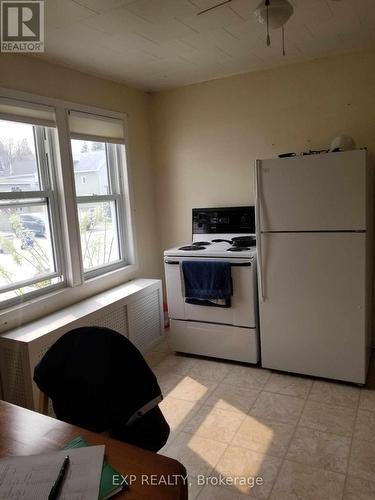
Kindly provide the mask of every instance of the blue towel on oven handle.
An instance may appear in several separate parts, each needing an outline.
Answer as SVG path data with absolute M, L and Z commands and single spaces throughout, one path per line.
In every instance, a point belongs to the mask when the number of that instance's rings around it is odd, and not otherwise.
M 233 293 L 231 271 L 231 264 L 227 262 L 215 261 L 195 261 L 182 260 L 181 265 L 184 289 L 183 291 L 186 298 L 203 299 L 207 300 L 218 299 L 229 300 Z

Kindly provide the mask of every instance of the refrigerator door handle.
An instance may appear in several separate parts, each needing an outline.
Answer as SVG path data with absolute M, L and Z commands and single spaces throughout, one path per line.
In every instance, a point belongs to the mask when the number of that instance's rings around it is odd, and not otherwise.
M 256 207 L 256 238 L 258 254 L 258 260 L 257 258 L 258 266 L 259 277 L 260 287 L 260 293 L 262 301 L 266 300 L 265 299 L 263 270 L 262 253 L 261 231 L 260 228 L 260 172 L 261 160 L 255 160 L 255 185 Z

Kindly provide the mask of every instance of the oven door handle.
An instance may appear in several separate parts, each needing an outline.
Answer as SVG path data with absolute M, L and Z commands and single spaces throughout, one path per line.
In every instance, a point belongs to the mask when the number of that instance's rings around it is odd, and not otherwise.
M 232 267 L 251 267 L 252 263 L 250 262 L 246 262 L 242 263 L 230 263 Z M 179 265 L 180 263 L 180 261 L 173 261 L 165 260 L 163 261 L 167 264 L 174 265 Z

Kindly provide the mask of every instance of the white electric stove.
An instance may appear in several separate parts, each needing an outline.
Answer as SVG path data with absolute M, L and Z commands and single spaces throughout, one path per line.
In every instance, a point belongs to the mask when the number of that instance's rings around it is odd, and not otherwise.
M 170 322 L 170 336 L 172 348 L 176 351 L 252 363 L 259 362 L 259 350 L 256 270 L 255 224 L 254 207 L 232 207 L 226 208 L 193 209 L 193 227 L 191 243 L 164 251 L 165 271 Z M 182 276 L 180 264 L 184 260 L 221 261 L 230 262 L 233 285 L 233 294 L 230 308 L 213 307 L 186 303 L 183 295 Z

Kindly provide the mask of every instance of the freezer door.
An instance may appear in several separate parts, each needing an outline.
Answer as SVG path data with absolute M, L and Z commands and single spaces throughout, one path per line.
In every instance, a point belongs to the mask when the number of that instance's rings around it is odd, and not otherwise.
M 366 373 L 365 296 L 365 255 L 366 233 L 274 233 L 262 235 L 263 289 L 264 299 L 260 299 L 260 326 L 262 367 L 365 384 Z
M 366 152 L 361 150 L 353 151 L 300 157 L 257 161 L 257 204 L 259 211 L 260 226 L 258 230 L 263 231 L 303 231 L 366 230 Z

